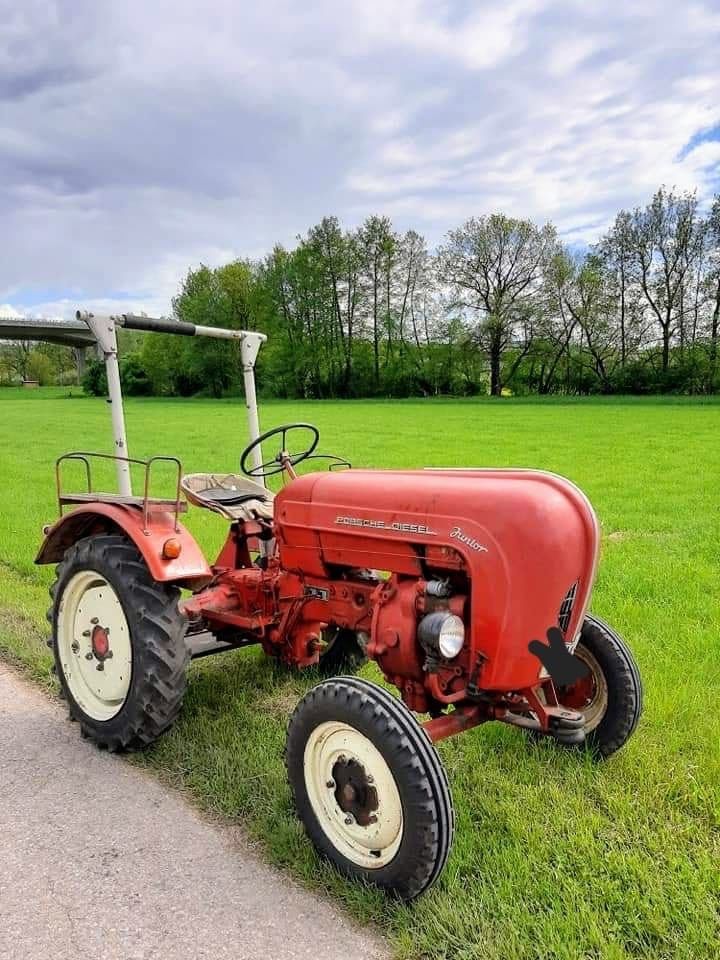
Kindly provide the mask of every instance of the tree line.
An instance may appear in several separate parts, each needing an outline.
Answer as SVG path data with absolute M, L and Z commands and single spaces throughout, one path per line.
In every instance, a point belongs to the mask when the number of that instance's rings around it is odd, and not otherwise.
M 77 381 L 77 362 L 72 350 L 52 343 L 39 343 L 31 341 L 0 341 L 0 385 L 11 385 L 15 383 L 29 380 L 38 382 L 42 385 L 53 384 L 70 384 Z
M 326 217 L 289 249 L 279 245 L 261 262 L 239 260 L 215 269 L 190 269 L 172 305 L 177 318 L 191 322 L 263 330 L 269 338 L 258 363 L 258 383 L 264 395 L 307 398 L 476 394 L 709 393 L 719 390 L 718 333 L 720 322 L 720 196 L 704 214 L 694 193 L 660 188 L 646 206 L 619 213 L 606 233 L 590 248 L 577 249 L 562 243 L 554 226 L 497 214 L 470 219 L 449 233 L 432 253 L 423 237 L 415 231 L 398 232 L 387 217 L 371 216 L 355 230 L 344 229 L 336 217 Z M 238 352 L 227 342 L 152 336 L 124 340 L 123 379 L 130 392 L 219 395 L 239 388 Z M 90 366 L 86 388 L 102 393 L 102 371 Z

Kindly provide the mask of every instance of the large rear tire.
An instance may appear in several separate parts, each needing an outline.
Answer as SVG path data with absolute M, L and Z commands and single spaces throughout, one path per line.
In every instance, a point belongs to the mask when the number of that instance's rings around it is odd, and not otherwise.
M 72 718 L 80 723 L 81 733 L 99 746 L 115 751 L 139 749 L 153 742 L 171 726 L 181 707 L 186 685 L 186 668 L 189 658 L 184 639 L 187 623 L 178 608 L 180 592 L 176 586 L 155 582 L 137 548 L 121 534 L 103 534 L 82 539 L 68 549 L 57 569 L 57 578 L 50 591 L 54 602 L 47 616 L 53 626 L 50 644 L 54 654 L 56 672 Z
M 634 732 L 642 712 L 643 692 L 640 674 L 630 651 L 621 637 L 606 623 L 595 615 L 587 614 L 574 654 L 590 668 L 588 675 L 570 686 L 556 688 L 560 704 L 585 713 L 586 746 L 597 756 L 603 758 L 610 756 L 623 746 Z
M 366 654 L 359 642 L 355 631 L 334 626 L 329 626 L 323 632 L 322 638 L 323 646 L 320 652 L 317 668 L 322 677 L 332 677 L 356 673 L 367 661 Z
M 360 679 L 345 677 L 325 680 L 307 693 L 292 715 L 288 730 L 286 757 L 289 780 L 298 814 L 317 850 L 344 874 L 379 886 L 409 901 L 428 889 L 440 875 L 450 851 L 454 829 L 454 812 L 445 771 L 432 743 L 407 707 L 379 686 Z

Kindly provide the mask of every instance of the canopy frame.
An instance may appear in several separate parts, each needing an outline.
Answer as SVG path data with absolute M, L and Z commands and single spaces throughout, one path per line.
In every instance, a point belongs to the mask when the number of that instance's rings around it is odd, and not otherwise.
M 212 338 L 240 341 L 241 357 L 248 428 L 251 443 L 260 437 L 260 430 L 254 371 L 258 353 L 267 336 L 259 332 L 203 326 L 174 320 L 170 318 L 154 318 L 132 314 L 110 315 L 98 315 L 77 310 L 76 319 L 85 323 L 94 336 L 103 355 L 107 376 L 118 489 L 120 496 L 132 497 L 132 488 L 126 428 L 118 359 L 117 327 L 135 330 L 187 336 L 204 336 Z M 262 452 L 259 443 L 252 454 L 253 465 L 259 467 L 262 463 Z

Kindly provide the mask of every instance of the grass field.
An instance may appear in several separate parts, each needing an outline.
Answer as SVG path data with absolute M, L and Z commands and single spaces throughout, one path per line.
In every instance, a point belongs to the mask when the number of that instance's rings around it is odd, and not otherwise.
M 263 428 L 293 420 L 310 420 L 321 429 L 321 448 L 366 466 L 483 465 L 539 466 L 569 476 L 587 492 L 601 519 L 604 550 L 592 608 L 622 631 L 635 653 L 645 682 L 646 707 L 639 729 L 625 750 L 601 766 L 545 742 L 531 746 L 519 731 L 492 724 L 440 744 L 459 816 L 456 841 L 448 868 L 438 886 L 410 908 L 389 902 L 375 891 L 344 883 L 316 859 L 292 813 L 282 762 L 285 721 L 297 698 L 316 678 L 283 671 L 252 649 L 193 664 L 186 707 L 176 728 L 140 760 L 192 795 L 203 807 L 244 824 L 272 859 L 306 882 L 333 893 L 359 918 L 382 927 L 401 958 L 512 960 L 600 958 L 707 958 L 720 956 L 720 408 L 717 402 L 617 399 L 604 401 L 433 401 L 264 404 Z M 65 449 L 109 449 L 108 409 L 104 401 L 63 397 L 61 392 L 0 390 L 0 651 L 46 682 L 50 660 L 45 646 L 48 570 L 32 566 L 41 526 L 54 516 L 52 463 Z M 127 402 L 130 448 L 135 456 L 165 452 L 180 455 L 187 470 L 234 469 L 246 437 L 242 407 L 233 402 L 138 400 Z M 220 543 L 223 523 L 195 510 L 188 523 L 209 552 Z

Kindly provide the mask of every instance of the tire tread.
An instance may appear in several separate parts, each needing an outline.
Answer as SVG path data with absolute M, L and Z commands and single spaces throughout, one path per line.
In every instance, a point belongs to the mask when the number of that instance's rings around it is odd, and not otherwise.
M 422 728 L 405 704 L 377 685 L 355 677 L 339 677 L 326 680 L 315 686 L 299 703 L 289 721 L 286 758 L 288 773 L 297 807 L 302 817 L 303 802 L 297 802 L 305 787 L 297 782 L 297 750 L 304 749 L 299 729 L 305 718 L 334 701 L 348 712 L 370 720 L 378 749 L 385 748 L 407 773 L 415 795 L 426 798 L 412 805 L 418 820 L 418 835 L 413 838 L 411 854 L 403 853 L 404 842 L 394 861 L 379 871 L 365 870 L 332 857 L 323 838 L 322 828 L 303 818 L 311 838 L 322 854 L 334 861 L 342 871 L 388 888 L 405 900 L 411 900 L 427 890 L 437 879 L 446 864 L 454 834 L 454 812 L 446 774 L 437 752 Z M 402 855 L 405 866 L 402 873 L 390 869 Z
M 186 686 L 186 667 L 190 657 L 184 639 L 187 624 L 178 607 L 180 592 L 176 586 L 154 581 L 137 548 L 122 534 L 99 534 L 79 540 L 69 548 L 57 568 L 56 579 L 49 590 L 53 603 L 47 615 L 54 631 L 47 644 L 53 649 L 58 676 L 72 718 L 79 721 L 82 735 L 94 741 L 99 747 L 113 751 L 142 749 L 158 739 L 174 722 L 181 708 Z M 94 561 L 117 574 L 117 581 L 136 603 L 132 608 L 143 634 L 141 650 L 133 649 L 133 671 L 141 670 L 139 683 L 131 686 L 135 696 L 121 708 L 122 724 L 104 723 L 88 718 L 75 702 L 65 683 L 54 638 L 59 600 L 59 586 L 77 567 L 92 566 Z
M 584 644 L 597 659 L 606 674 L 609 700 L 607 715 L 588 736 L 588 743 L 592 750 L 602 757 L 609 757 L 624 745 L 636 729 L 642 712 L 643 702 L 643 689 L 639 670 L 629 649 L 620 636 L 602 619 L 592 614 L 587 614 L 583 625 L 580 642 Z

